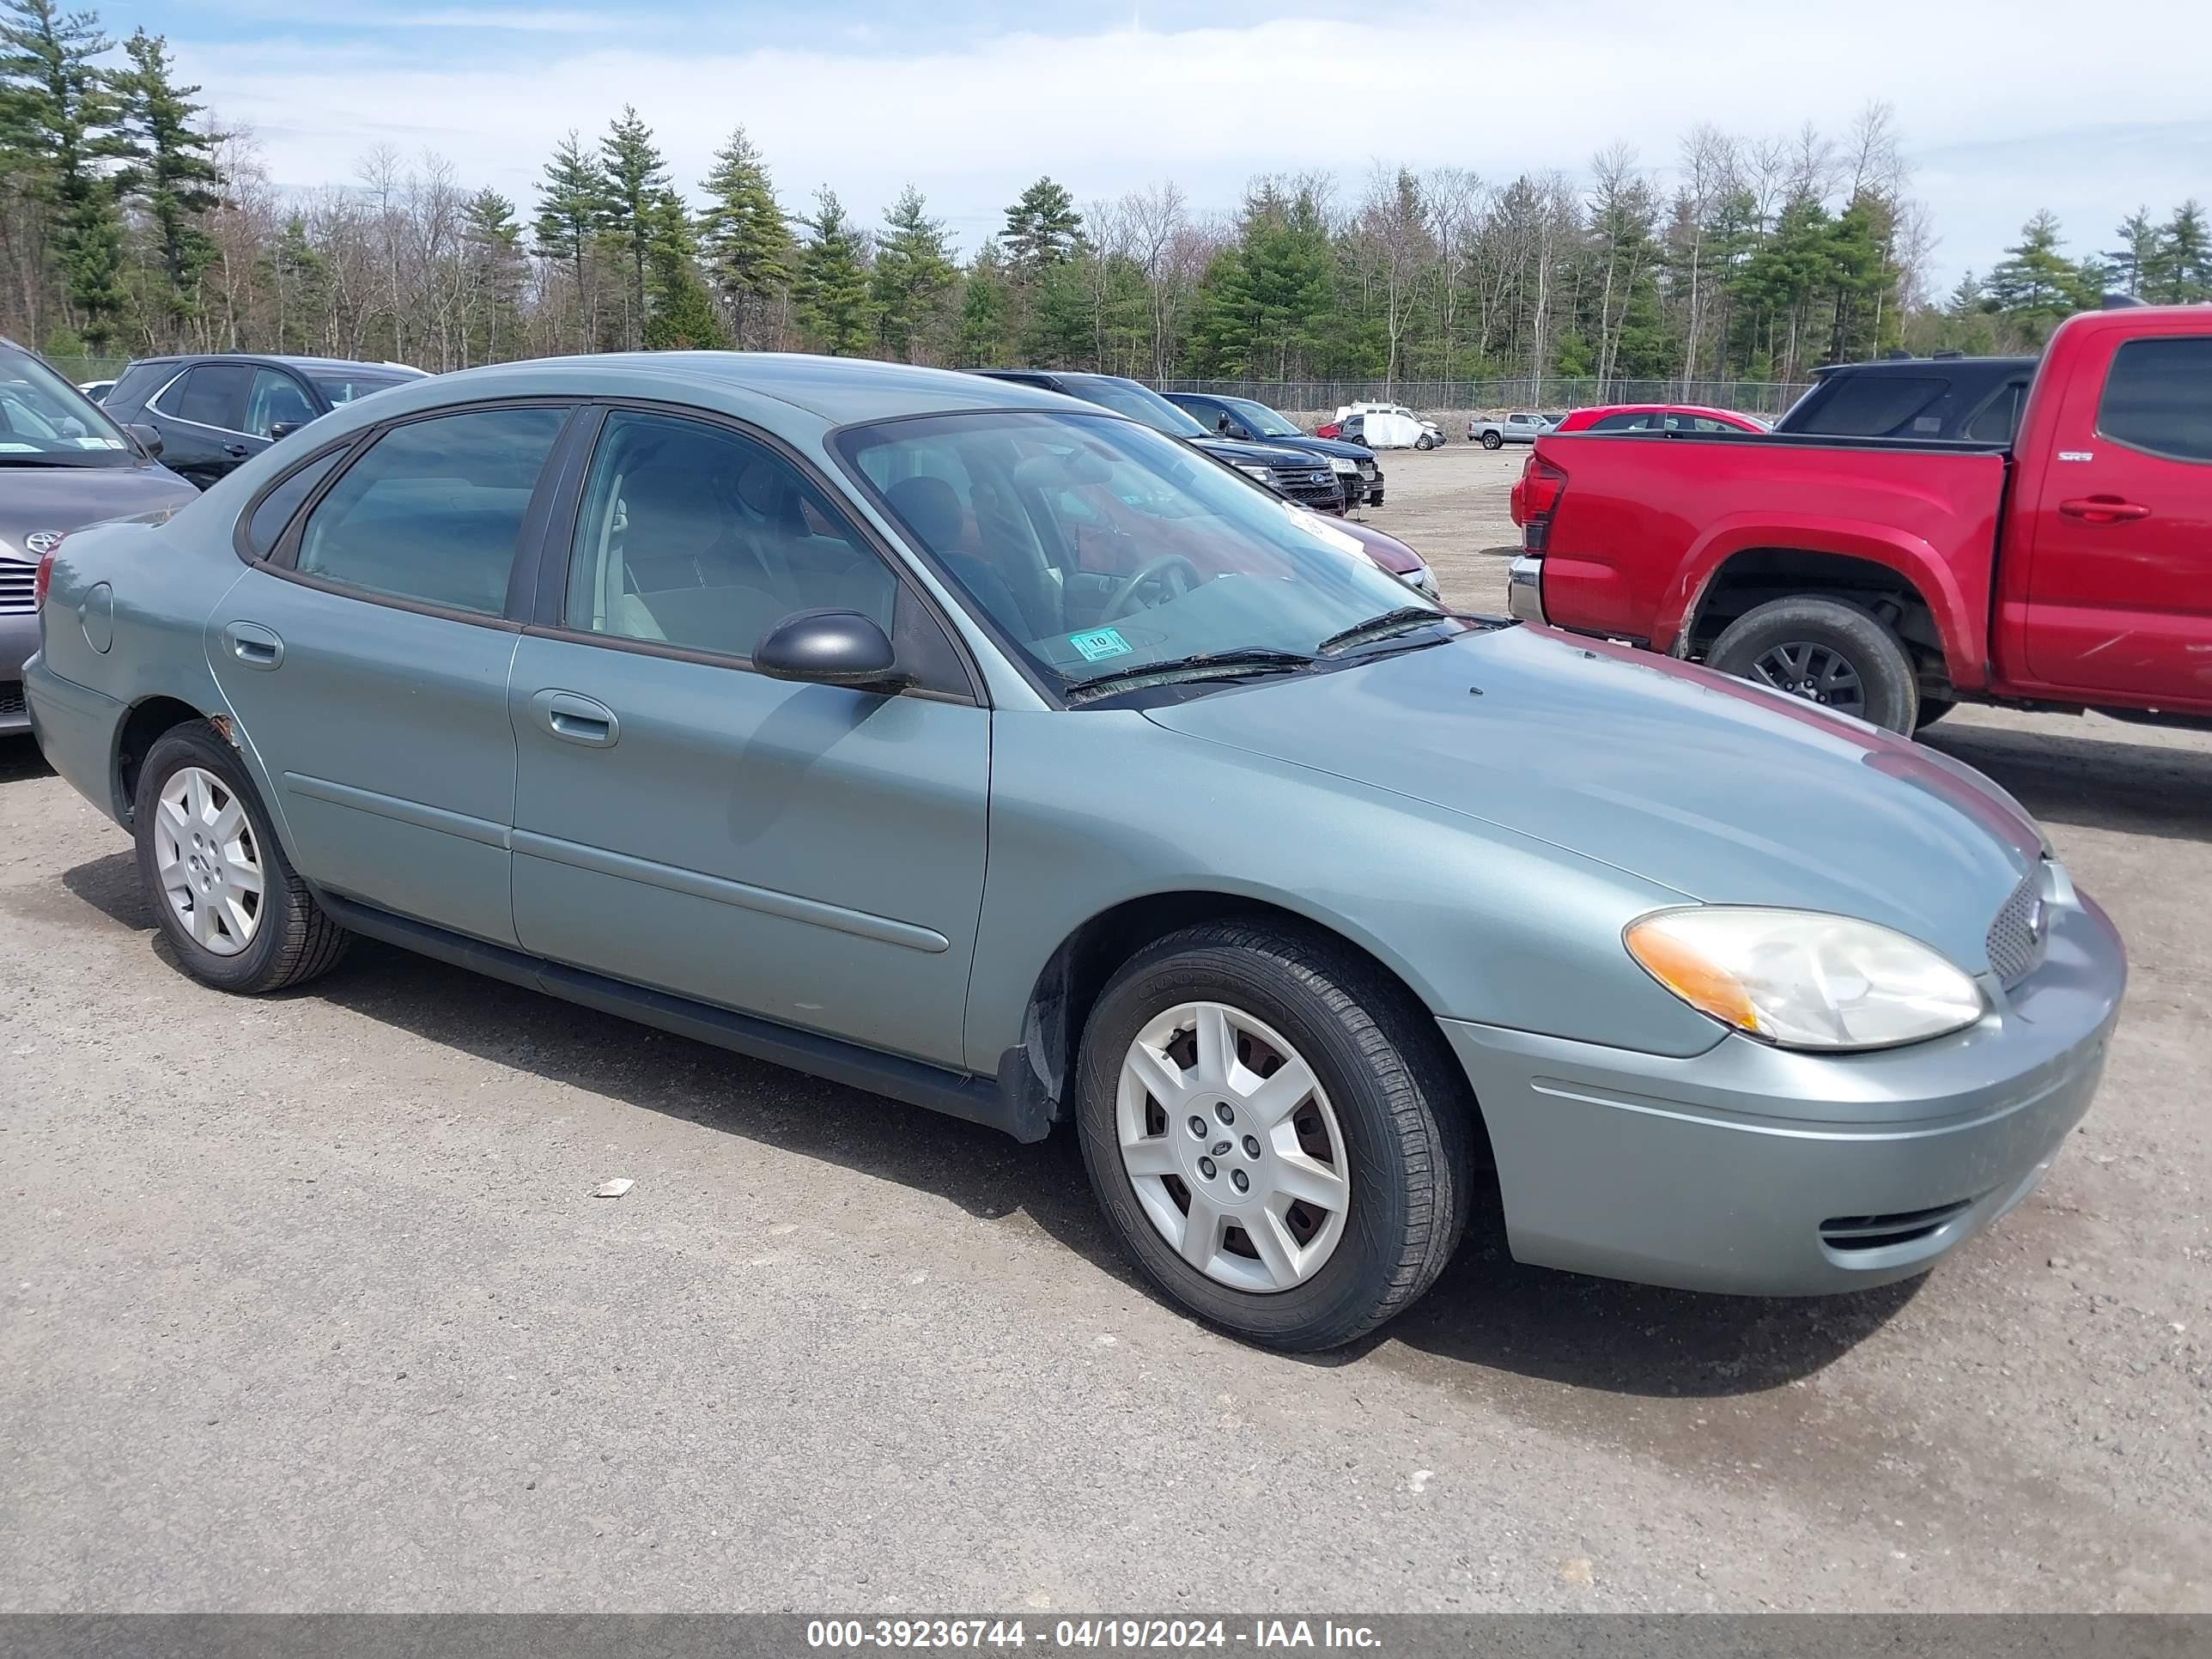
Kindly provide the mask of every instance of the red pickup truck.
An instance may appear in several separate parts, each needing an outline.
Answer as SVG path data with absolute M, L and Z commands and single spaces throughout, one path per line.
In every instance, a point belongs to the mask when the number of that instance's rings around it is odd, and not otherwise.
M 1524 549 L 1511 568 L 1509 606 L 1523 619 L 1692 659 L 1906 732 L 1966 699 L 2192 724 L 2212 723 L 2212 307 L 2118 308 L 2075 316 L 2055 332 L 2031 383 L 2010 444 L 1778 434 L 1574 434 L 1539 438 L 1514 497 Z

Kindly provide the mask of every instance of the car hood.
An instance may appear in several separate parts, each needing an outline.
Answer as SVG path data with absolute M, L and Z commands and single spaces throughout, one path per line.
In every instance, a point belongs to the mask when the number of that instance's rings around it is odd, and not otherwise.
M 1315 457 L 1310 452 L 1271 444 L 1206 436 L 1191 438 L 1188 441 L 1231 465 L 1258 465 L 1291 470 L 1304 470 L 1315 467 Z
M 1922 939 L 1972 972 L 1986 968 L 1985 933 L 2002 904 L 2044 854 L 2041 835 L 2022 809 L 1993 783 L 1935 751 L 1687 664 L 1516 625 L 1467 635 L 1345 670 L 1266 681 L 1146 711 L 1162 726 L 1414 798 L 1553 844 L 1702 902 L 1792 907 L 1854 915 Z
M 1332 518 L 1327 521 L 1330 529 L 1357 540 L 1374 562 L 1394 574 L 1402 575 L 1412 574 L 1424 568 L 1424 562 L 1409 545 L 1357 520 Z
M 21 558 L 37 557 L 27 539 L 40 533 L 67 533 L 104 520 L 179 507 L 199 494 L 190 483 L 159 465 L 123 467 L 0 466 L 0 542 Z
M 1271 437 L 1261 441 L 1269 446 L 1300 451 L 1308 453 L 1371 462 L 1376 459 L 1374 452 L 1364 446 L 1346 441 L 1310 436 L 1299 437 Z

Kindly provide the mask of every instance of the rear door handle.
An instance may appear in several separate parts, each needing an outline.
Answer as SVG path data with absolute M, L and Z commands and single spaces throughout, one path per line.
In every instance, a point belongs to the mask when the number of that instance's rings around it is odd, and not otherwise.
M 2061 501 L 2059 510 L 2063 514 L 2096 524 L 2139 520 L 2150 517 L 2151 508 L 2147 505 L 2127 501 L 2118 495 L 2101 495 L 2067 500 Z
M 222 636 L 227 648 L 238 661 L 250 668 L 272 671 L 283 662 L 283 645 L 280 636 L 265 626 L 245 621 L 235 621 L 224 626 Z
M 619 722 L 613 711 L 594 699 L 557 689 L 545 689 L 535 694 L 531 702 L 541 725 L 556 738 L 586 746 L 612 747 L 619 739 Z

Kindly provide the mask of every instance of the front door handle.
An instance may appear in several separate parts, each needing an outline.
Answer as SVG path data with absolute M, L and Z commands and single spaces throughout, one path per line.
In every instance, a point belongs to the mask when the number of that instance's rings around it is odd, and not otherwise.
M 251 452 L 246 445 L 226 442 L 222 447 L 226 453 L 234 458 L 245 458 Z
M 2094 524 L 2102 524 L 2140 520 L 2149 517 L 2152 510 L 2147 505 L 2127 501 L 2117 495 L 2100 495 L 2085 498 L 2070 499 L 2061 501 L 2059 510 L 2063 514 Z
M 531 702 L 541 725 L 556 738 L 586 746 L 611 747 L 619 740 L 619 721 L 611 709 L 593 699 L 554 688 L 536 692 Z
M 241 665 L 258 670 L 273 670 L 282 663 L 284 647 L 280 636 L 265 626 L 245 621 L 234 621 L 224 627 L 222 636 L 227 649 Z

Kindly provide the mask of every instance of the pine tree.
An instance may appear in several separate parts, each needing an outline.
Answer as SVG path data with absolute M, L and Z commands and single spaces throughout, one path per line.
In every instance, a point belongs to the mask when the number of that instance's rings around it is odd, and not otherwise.
M 2094 289 L 2085 289 L 2080 268 L 2059 250 L 2059 222 L 2047 211 L 2039 211 L 2022 227 L 2022 241 L 2007 250 L 2008 258 L 1994 267 L 1987 281 L 1986 309 L 2020 324 L 2031 337 L 2040 341 L 2063 317 L 2097 301 Z
M 520 302 L 526 263 L 521 250 L 522 227 L 514 219 L 514 204 L 495 190 L 484 189 L 471 198 L 465 213 L 465 232 L 474 300 L 482 310 L 483 337 L 475 356 L 478 361 L 501 362 L 520 344 L 519 330 L 512 321 Z
M 127 145 L 118 129 L 121 108 L 109 77 L 94 61 L 113 46 L 92 12 L 59 13 L 52 0 L 0 0 L 0 127 L 11 167 L 21 166 L 27 195 L 52 210 L 52 248 L 75 330 L 94 352 L 106 350 L 119 335 L 128 299 L 121 280 L 123 253 L 122 226 L 115 191 L 100 164 L 124 155 Z
M 576 344 L 580 350 L 588 343 L 584 312 L 586 260 L 593 243 L 607 221 L 609 208 L 607 180 L 596 158 L 583 149 L 578 132 L 571 128 L 543 171 L 543 181 L 537 187 L 538 210 L 532 231 L 539 257 L 568 266 L 573 273 L 578 308 Z
M 983 368 L 1004 364 L 1010 352 L 1008 319 L 1010 307 L 1009 280 L 994 238 L 984 240 L 963 276 L 955 360 L 962 367 Z
M 675 200 L 666 163 L 653 142 L 653 132 L 627 105 L 600 143 L 601 164 L 606 184 L 606 232 L 621 244 L 630 270 L 631 343 L 642 344 L 647 315 L 647 270 L 670 222 L 667 208 Z
M 916 342 L 929 336 L 939 321 L 944 298 L 958 276 L 942 221 L 927 217 L 923 196 L 909 184 L 886 215 L 885 233 L 878 243 L 871 288 L 883 344 L 898 361 L 913 362 Z
M 670 191 L 660 199 L 652 230 L 648 290 L 651 309 L 645 324 L 643 343 L 647 349 L 726 349 L 729 338 L 699 268 L 697 232 L 682 203 Z
M 864 355 L 873 338 L 873 315 L 867 275 L 863 264 L 865 247 L 860 234 L 847 218 L 835 192 L 824 187 L 817 192 L 815 214 L 799 222 L 809 235 L 800 252 L 793 291 L 796 316 L 815 345 L 830 356 Z
M 2142 207 L 2124 219 L 2115 231 L 2121 246 L 2103 255 L 2110 279 L 2123 292 L 2139 298 L 2143 293 L 2147 276 L 2155 270 L 2160 231 L 2149 219 L 2147 207 Z
M 2212 240 L 2201 204 L 2193 198 L 2185 202 L 2157 234 L 2154 259 L 2146 276 L 2146 296 L 2160 303 L 2191 303 L 2212 298 Z
M 166 310 L 179 319 L 191 312 L 191 289 L 216 252 L 198 218 L 220 204 L 223 178 L 212 156 L 217 137 L 193 124 L 204 107 L 191 101 L 198 86 L 177 87 L 165 37 L 148 35 L 142 27 L 125 45 L 132 67 L 115 77 L 129 160 L 116 182 L 123 196 L 142 204 L 159 240 Z
M 797 253 L 789 226 L 776 200 L 769 173 L 741 126 L 716 155 L 714 167 L 703 182 L 711 201 L 702 219 L 702 247 L 712 282 L 731 313 L 740 349 L 769 344 L 768 317 L 775 301 L 788 289 Z
M 1018 276 L 1026 277 L 1071 258 L 1081 239 L 1082 219 L 1067 189 L 1047 177 L 1041 177 L 1007 210 L 1002 240 L 1008 265 Z

